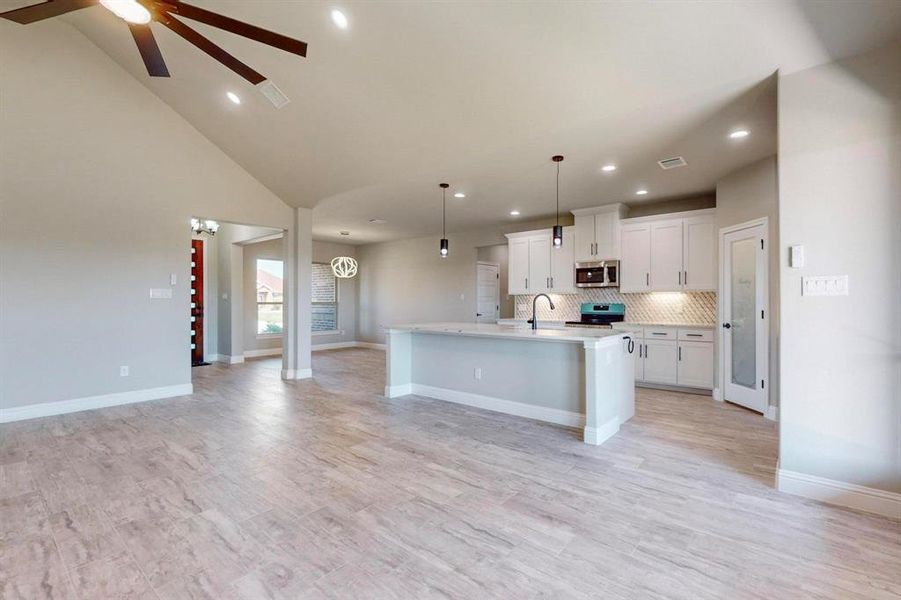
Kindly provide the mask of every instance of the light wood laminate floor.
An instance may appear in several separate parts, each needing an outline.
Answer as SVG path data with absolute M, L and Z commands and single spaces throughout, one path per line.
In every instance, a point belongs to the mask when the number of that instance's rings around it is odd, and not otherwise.
M 772 488 L 777 449 L 776 425 L 752 413 L 704 397 L 649 390 L 638 391 L 636 417 L 602 447 L 585 446 L 573 430 L 412 396 L 391 401 L 383 399 L 384 352 L 353 349 L 314 353 L 314 381 L 280 382 L 278 359 L 194 369 L 195 395 L 0 426 L 0 597 L 5 598 L 217 598 L 501 598 L 872 599 L 901 597 L 901 525 L 895 522 L 778 493 Z

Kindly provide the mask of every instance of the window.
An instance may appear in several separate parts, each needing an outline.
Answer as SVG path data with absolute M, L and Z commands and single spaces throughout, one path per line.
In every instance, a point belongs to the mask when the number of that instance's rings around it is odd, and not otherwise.
M 313 263 L 312 268 L 312 331 L 335 331 L 338 327 L 337 311 L 338 307 L 337 288 L 337 281 L 329 264 Z
M 283 278 L 283 261 L 272 259 L 257 259 L 256 280 L 257 306 L 257 330 L 259 335 L 281 335 L 283 331 L 283 303 L 284 299 Z

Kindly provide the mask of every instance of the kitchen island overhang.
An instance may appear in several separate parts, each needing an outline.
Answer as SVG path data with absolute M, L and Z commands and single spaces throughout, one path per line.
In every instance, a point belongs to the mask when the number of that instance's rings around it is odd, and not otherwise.
M 473 323 L 433 323 L 392 326 L 387 331 L 386 397 L 393 398 L 413 394 L 567 426 L 583 428 L 583 441 L 598 446 L 617 432 L 622 424 L 634 415 L 634 348 L 629 332 L 591 329 L 546 330 Z

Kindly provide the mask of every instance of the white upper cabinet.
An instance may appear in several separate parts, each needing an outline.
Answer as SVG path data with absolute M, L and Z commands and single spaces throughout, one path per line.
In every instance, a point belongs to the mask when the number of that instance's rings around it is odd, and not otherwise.
M 563 227 L 563 244 L 560 248 L 551 247 L 551 281 L 550 291 L 559 294 L 576 293 L 575 280 L 575 271 L 574 267 L 575 227 Z
M 549 291 L 550 286 L 551 268 L 551 235 L 549 231 L 548 233 L 537 235 L 529 238 L 529 294 Z
M 650 271 L 651 265 L 650 242 L 651 228 L 649 224 L 644 223 L 635 225 L 622 226 L 621 233 L 620 291 L 624 293 L 637 292 L 645 292 L 650 290 Z
M 528 293 L 529 264 L 529 238 L 510 238 L 508 241 L 508 293 L 512 295 L 520 295 Z
M 620 221 L 626 214 L 628 209 L 622 204 L 611 204 L 604 206 L 587 209 L 579 209 L 572 211 L 575 222 L 575 230 L 574 259 L 578 262 L 587 262 L 620 259 Z
M 563 244 L 559 249 L 552 246 L 552 230 L 542 230 L 507 234 L 508 242 L 508 294 L 515 295 L 546 293 L 568 294 L 576 292 L 574 277 L 574 227 L 564 227 Z
M 682 288 L 687 291 L 715 291 L 717 286 L 716 275 L 716 229 L 714 220 L 711 215 L 683 219 L 683 265 Z
M 713 210 L 704 210 L 665 216 L 661 218 L 645 217 L 623 220 L 620 228 L 622 251 L 620 269 L 621 291 L 625 293 L 656 291 L 716 291 L 716 234 Z
M 683 246 L 682 233 L 683 225 L 681 220 L 669 220 L 651 223 L 650 270 L 650 291 L 677 291 L 681 289 L 683 263 L 682 258 Z

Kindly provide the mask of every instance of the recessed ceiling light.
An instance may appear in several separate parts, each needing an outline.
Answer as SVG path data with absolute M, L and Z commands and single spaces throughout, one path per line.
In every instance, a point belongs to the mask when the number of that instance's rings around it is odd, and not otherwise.
M 609 172 L 615 171 L 617 169 L 616 165 L 610 164 L 609 164 L 602 167 L 602 171 Z
M 233 103 L 237 105 L 241 105 L 241 100 L 239 96 L 233 92 L 229 91 L 226 95 L 229 100 Z
M 369 219 L 369 223 L 374 224 L 382 224 L 386 223 L 386 220 L 379 218 L 371 218 L 373 219 Z
M 520 215 L 520 211 L 518 210 L 511 210 L 509 214 L 512 216 L 518 216 Z
M 648 193 L 649 192 L 645 189 L 641 189 L 637 191 L 636 190 L 636 195 L 647 195 Z
M 350 234 L 350 232 L 348 231 L 339 231 L 339 234 L 343 236 L 349 236 Z
M 331 19 L 336 26 L 341 29 L 347 29 L 348 25 L 348 20 L 345 14 L 341 11 L 337 9 L 333 9 L 330 14 L 331 14 Z
M 739 139 L 747 137 L 749 134 L 749 130 L 740 129 L 742 130 L 736 130 L 729 134 L 730 139 Z
M 461 192 L 456 192 L 454 195 L 455 198 L 464 198 L 466 197 L 465 193 Z

